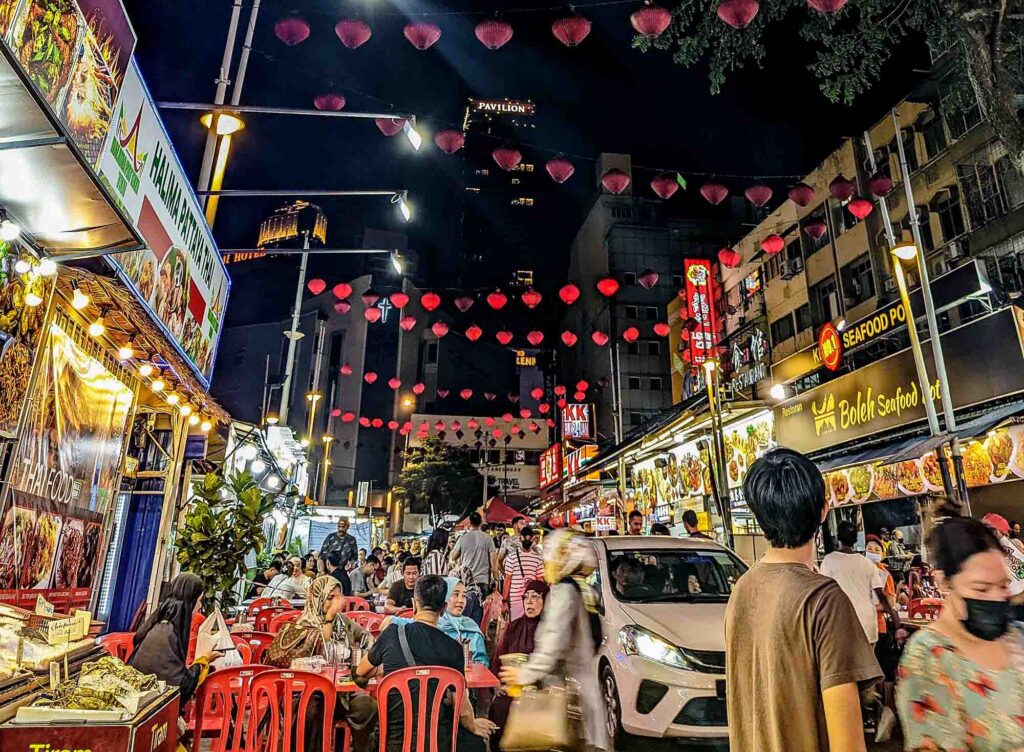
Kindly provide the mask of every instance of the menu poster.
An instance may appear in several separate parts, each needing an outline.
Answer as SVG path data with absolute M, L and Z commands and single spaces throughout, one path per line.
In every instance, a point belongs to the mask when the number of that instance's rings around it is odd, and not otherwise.
M 31 608 L 39 594 L 60 610 L 87 607 L 104 546 L 103 523 L 118 486 L 120 461 L 134 399 L 129 379 L 93 345 L 84 331 L 61 312 L 56 312 L 40 355 L 40 374 L 32 393 L 28 417 L 12 462 L 11 489 L 14 503 L 7 506 L 0 524 L 0 601 Z

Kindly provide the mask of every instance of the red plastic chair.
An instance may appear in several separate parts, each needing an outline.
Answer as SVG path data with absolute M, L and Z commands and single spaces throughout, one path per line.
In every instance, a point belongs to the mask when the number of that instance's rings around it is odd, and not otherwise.
M 401 752 L 426 752 L 427 739 L 431 739 L 430 752 L 440 752 L 437 743 L 442 703 L 448 690 L 454 690 L 451 738 L 452 742 L 451 752 L 455 752 L 455 745 L 462 702 L 466 692 L 466 680 L 462 673 L 451 668 L 434 666 L 401 669 L 385 676 L 378 684 L 376 696 L 381 731 L 379 752 L 386 752 L 388 720 L 388 697 L 391 692 L 399 693 L 402 706 L 404 737 Z M 418 687 L 419 707 L 415 725 L 416 739 L 413 747 L 412 689 L 414 685 Z M 429 730 L 427 734 L 428 715 L 424 712 L 430 697 Z M 428 693 L 428 685 L 434 685 L 432 696 Z
M 284 625 L 296 621 L 303 612 L 293 609 L 284 611 L 274 614 L 269 621 L 269 633 L 276 635 Z
M 250 619 L 260 612 L 264 608 L 268 606 L 274 605 L 274 598 L 265 597 L 261 597 L 255 599 L 247 608 L 247 615 Z
M 405 608 L 407 609 L 403 609 L 394 615 L 402 618 L 414 618 L 414 610 L 410 608 Z
M 249 706 L 261 709 L 259 724 L 250 723 L 250 728 L 257 727 L 250 735 L 246 747 L 246 752 L 320 752 L 320 750 L 306 750 L 303 730 L 306 726 L 308 705 L 315 693 L 323 694 L 323 731 L 324 749 L 331 749 L 333 740 L 334 713 L 336 698 L 336 688 L 328 678 L 310 672 L 281 670 L 268 670 L 252 678 L 249 690 Z M 294 701 L 297 694 L 298 703 Z
M 192 718 L 187 726 L 194 731 L 192 750 L 198 750 L 199 746 L 197 742 L 205 736 L 213 739 L 209 752 L 240 752 L 243 748 L 243 730 L 248 709 L 249 689 L 253 677 L 269 669 L 265 667 L 248 665 L 220 670 L 209 674 L 199 686 L 193 704 Z M 231 729 L 236 730 L 232 738 Z
M 346 596 L 344 608 L 345 612 L 352 611 L 371 611 L 371 605 L 367 599 L 356 596 Z
M 249 665 L 253 663 L 252 658 L 252 654 L 253 650 L 247 639 L 241 635 L 232 635 L 232 640 L 244 664 Z
M 125 662 L 129 659 L 134 649 L 133 639 L 136 633 L 128 632 L 122 632 L 118 633 L 109 633 L 103 636 L 98 639 L 99 644 L 111 655 Z
M 351 611 L 346 613 L 345 616 L 353 621 L 361 627 L 376 635 L 380 630 L 382 622 L 387 618 L 385 614 L 364 610 L 366 611 Z
M 279 614 L 293 609 L 292 605 L 286 606 L 269 606 L 262 609 L 255 617 L 254 627 L 255 631 L 270 632 L 270 622 L 273 617 Z
M 925 598 L 910 601 L 908 609 L 909 618 L 921 618 L 931 620 L 937 619 L 944 603 L 941 599 Z
M 248 632 L 237 635 L 232 635 L 234 641 L 235 636 L 243 639 L 249 644 L 251 651 L 250 661 L 254 664 L 261 664 L 275 636 L 265 632 Z

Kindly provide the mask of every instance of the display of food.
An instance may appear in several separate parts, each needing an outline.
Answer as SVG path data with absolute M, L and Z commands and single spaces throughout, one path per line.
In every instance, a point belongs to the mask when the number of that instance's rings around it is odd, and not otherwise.
M 846 502 L 850 492 L 850 486 L 847 476 L 841 471 L 828 474 L 828 483 L 832 493 L 833 504 L 842 504 Z
M 63 89 L 69 82 L 79 35 L 82 31 L 78 10 L 73 0 L 27 0 L 27 15 L 23 23 L 20 40 L 15 40 L 13 44 L 22 67 L 51 104 L 55 103 Z
M 987 484 L 992 474 L 992 463 L 984 443 L 977 441 L 970 441 L 963 449 L 962 459 L 964 478 L 968 486 L 978 486 Z
M 1010 433 L 1005 430 L 991 431 L 984 443 L 987 453 L 992 465 L 992 478 L 996 481 L 1005 479 L 1011 471 L 1011 463 L 1015 449 L 1015 443 Z
M 143 674 L 114 657 L 106 656 L 98 660 L 84 664 L 78 677 L 64 682 L 52 691 L 43 694 L 32 703 L 32 708 L 52 708 L 76 711 L 117 711 L 134 714 L 144 700 L 155 692 L 162 691 L 164 685 L 153 675 Z
M 77 520 L 65 520 L 58 553 L 54 570 L 54 585 L 58 588 L 68 588 L 77 587 L 84 551 L 84 537 L 82 531 L 83 522 Z
M 896 463 L 894 467 L 897 479 L 898 488 L 905 494 L 910 496 L 922 494 L 925 490 L 925 481 L 918 460 L 908 460 L 902 462 Z
M 9 658 L 17 656 L 20 642 L 21 656 L 21 666 L 31 671 L 45 671 L 51 662 L 83 650 L 94 648 L 95 642 L 92 638 L 86 637 L 81 639 L 55 645 L 50 645 L 41 638 L 37 631 L 17 624 L 0 623 L 0 655 Z
M 854 499 L 860 501 L 866 500 L 871 495 L 874 474 L 871 465 L 860 465 L 849 469 L 848 473 L 848 477 Z
M 930 452 L 923 457 L 921 461 L 922 472 L 927 489 L 934 492 L 941 492 L 943 488 L 942 472 L 936 452 Z
M 45 588 L 49 586 L 50 577 L 53 567 L 61 524 L 61 518 L 49 512 L 39 512 L 36 522 L 33 545 L 30 549 L 27 545 L 23 561 L 23 568 L 22 575 L 23 587 L 30 588 Z M 24 577 L 28 576 L 27 585 Z

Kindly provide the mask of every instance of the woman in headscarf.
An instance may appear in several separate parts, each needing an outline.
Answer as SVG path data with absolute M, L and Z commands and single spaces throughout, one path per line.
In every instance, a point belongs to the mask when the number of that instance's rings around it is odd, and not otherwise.
M 466 588 L 464 583 L 454 576 L 444 577 L 447 587 L 446 607 L 437 624 L 438 629 L 462 645 L 469 645 L 473 661 L 489 667 L 489 659 L 483 634 L 476 622 L 463 614 L 467 604 Z M 394 616 L 382 623 L 382 631 L 390 624 L 412 623 L 414 619 Z
M 544 608 L 545 598 L 549 591 L 549 586 L 542 580 L 531 580 L 526 586 L 523 596 L 524 615 L 510 622 L 499 639 L 495 653 L 496 658 L 507 654 L 520 653 L 530 655 L 535 649 L 535 636 Z M 501 693 L 492 702 L 489 718 L 503 731 L 511 701 L 507 694 Z
M 134 639 L 134 650 L 128 664 L 145 674 L 153 674 L 168 684 L 179 688 L 181 709 L 192 698 L 199 683 L 205 679 L 211 662 L 222 654 L 215 651 L 195 656 L 194 663 L 186 666 L 192 619 L 202 608 L 204 588 L 202 580 L 194 574 L 182 573 L 172 580 L 154 612 L 136 633 Z
M 483 616 L 483 594 L 476 583 L 472 570 L 464 565 L 455 565 L 448 574 L 461 582 L 465 585 L 466 598 L 466 604 L 463 615 L 471 619 L 479 625 Z
M 295 622 L 284 625 L 271 644 L 265 660 L 265 664 L 288 669 L 294 659 L 318 656 L 328 657 L 327 643 L 333 643 L 335 651 L 348 649 L 351 661 L 353 648 L 367 649 L 372 642 L 372 636 L 341 613 L 344 602 L 341 585 L 335 578 L 325 575 L 315 579 L 310 586 L 303 612 Z M 335 709 L 335 720 L 345 720 L 352 732 L 352 748 L 358 752 L 369 750 L 369 736 L 376 719 L 376 702 L 364 692 L 338 694 Z M 322 699 L 316 694 L 309 703 L 310 722 L 305 725 L 304 737 L 306 750 L 322 749 L 322 723 L 316 720 L 323 712 Z M 336 748 L 341 750 L 341 740 L 336 738 Z
M 597 567 L 597 554 L 591 543 L 571 530 L 558 529 L 546 539 L 544 546 L 545 579 L 551 587 L 534 637 L 534 649 L 523 667 L 503 667 L 499 675 L 504 685 L 561 685 L 568 676 L 577 680 L 583 725 L 583 741 L 587 750 L 609 750 L 609 744 L 603 700 L 597 683 L 591 677 L 596 650 L 602 639 L 600 621 L 596 608 L 597 597 L 584 578 Z

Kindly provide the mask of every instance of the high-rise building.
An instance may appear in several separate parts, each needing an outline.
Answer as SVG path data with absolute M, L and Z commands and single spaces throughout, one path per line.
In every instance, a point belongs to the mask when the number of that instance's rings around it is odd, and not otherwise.
M 310 248 L 324 247 L 326 243 L 327 217 L 319 206 L 303 200 L 296 200 L 277 209 L 260 224 L 257 246 L 260 251 L 242 252 L 225 254 L 224 261 L 228 264 L 237 263 L 265 257 L 267 249 L 288 248 L 301 248 L 305 242 L 304 238 L 308 234 Z

